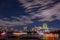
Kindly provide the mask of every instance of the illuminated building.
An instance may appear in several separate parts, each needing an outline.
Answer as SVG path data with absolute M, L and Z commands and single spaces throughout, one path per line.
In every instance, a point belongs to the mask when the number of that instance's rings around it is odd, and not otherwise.
M 27 27 L 24 27 L 23 30 L 23 32 L 27 32 Z
M 32 31 L 38 31 L 39 29 L 39 33 L 41 31 L 45 32 L 49 32 L 48 27 L 46 23 L 43 23 L 43 27 L 39 26 L 34 26 L 36 27 L 32 28 Z
M 38 29 L 38 27 L 35 26 L 34 29 L 36 32 Z
M 33 33 L 34 29 L 33 27 L 31 31 L 32 31 Z
M 48 27 L 46 23 L 44 23 L 43 26 L 44 29 L 47 29 Z
M 38 30 L 41 30 L 43 28 L 40 26 L 38 26 Z
M 48 27 L 46 23 L 43 23 L 43 27 L 39 26 L 38 27 L 38 32 L 42 32 L 40 31 L 45 32 L 49 32 Z
M 15 29 L 14 32 L 17 33 L 20 31 L 17 29 Z
M 33 27 L 31 31 L 37 31 L 38 29 L 39 28 L 35 26 L 34 29 Z

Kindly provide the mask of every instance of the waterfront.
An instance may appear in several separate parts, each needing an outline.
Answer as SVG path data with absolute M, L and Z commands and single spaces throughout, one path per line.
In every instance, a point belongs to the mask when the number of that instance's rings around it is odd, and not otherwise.
M 21 38 L 6 38 L 2 40 L 46 40 L 44 39 L 40 39 L 32 38 L 26 39 L 28 38 L 19 39 Z M 59 38 L 55 39 L 57 38 L 53 39 L 49 38 L 49 40 L 60 40 L 60 38 Z
M 40 26 L 32 28 L 31 30 L 27 30 L 27 27 L 24 27 L 23 30 L 19 30 L 11 28 L 10 30 L 6 30 L 8 29 L 4 27 L 0 27 L 0 39 L 3 40 L 1 39 L 6 40 L 60 40 L 60 28 L 48 28 L 46 23 L 44 23 L 42 28 L 41 26 Z
M 41 35 L 40 36 L 40 37 L 35 36 L 35 33 L 34 35 L 30 34 L 26 34 L 28 35 L 23 36 L 25 35 L 21 35 L 24 37 L 19 36 L 21 37 L 12 37 L 6 38 L 8 37 L 4 38 L 0 38 L 2 40 L 60 40 L 60 34 L 51 35 L 53 34 L 51 34 L 47 35 L 49 34 Z

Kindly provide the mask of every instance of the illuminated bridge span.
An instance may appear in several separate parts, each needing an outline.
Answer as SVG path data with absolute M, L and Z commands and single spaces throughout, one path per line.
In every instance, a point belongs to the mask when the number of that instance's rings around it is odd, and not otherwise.
M 60 30 L 60 28 L 46 28 L 44 29 L 54 30 Z M 41 28 L 43 29 L 45 28 Z
M 42 31 L 47 32 L 58 33 L 60 32 L 60 28 L 48 28 L 47 24 L 45 23 L 44 22 L 43 27 L 39 26 L 41 27 L 38 27 L 38 32 L 39 30 L 41 31 L 44 30 Z
M 51 32 L 49 33 L 56 33 L 60 34 L 60 28 L 49 28 L 47 29 Z
M 50 30 L 60 30 L 60 28 L 47 28 Z
M 39 30 L 43 29 L 54 30 L 60 30 L 60 28 L 48 28 L 47 24 L 45 23 L 44 22 L 43 27 L 39 26 L 38 29 Z

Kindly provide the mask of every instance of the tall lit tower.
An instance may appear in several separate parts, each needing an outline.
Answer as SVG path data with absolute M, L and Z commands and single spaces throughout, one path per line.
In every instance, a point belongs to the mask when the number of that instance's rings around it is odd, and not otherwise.
M 49 32 L 48 28 L 47 23 L 44 23 L 43 26 L 44 32 Z
M 47 23 L 43 23 L 43 28 L 46 28 L 44 29 L 48 28 Z

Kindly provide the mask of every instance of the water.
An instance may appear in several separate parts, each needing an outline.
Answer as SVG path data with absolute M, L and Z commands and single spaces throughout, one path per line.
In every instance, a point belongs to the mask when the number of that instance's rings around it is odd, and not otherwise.
M 28 39 L 24 38 L 23 39 L 17 38 L 5 38 L 5 40 L 46 40 L 44 39 L 38 39 L 32 38 Z M 51 38 L 48 40 L 60 40 L 60 38 L 56 38 L 52 39 Z
M 44 37 L 44 35 L 39 38 L 37 37 L 36 38 L 33 36 L 37 36 L 35 34 L 30 34 L 24 36 L 23 34 L 24 37 L 26 36 L 26 38 L 22 38 L 20 39 L 20 37 L 16 38 L 6 38 L 2 40 L 59 40 L 60 40 L 60 34 L 55 34 L 54 36 L 50 35 L 51 36 L 53 37 L 47 37 L 46 39 L 46 36 L 50 36 L 49 35 L 45 35 Z M 30 38 L 28 38 L 29 35 Z M 32 38 L 31 39 L 31 37 L 32 37 Z M 0 38 L 0 40 L 1 40 L 1 39 Z

